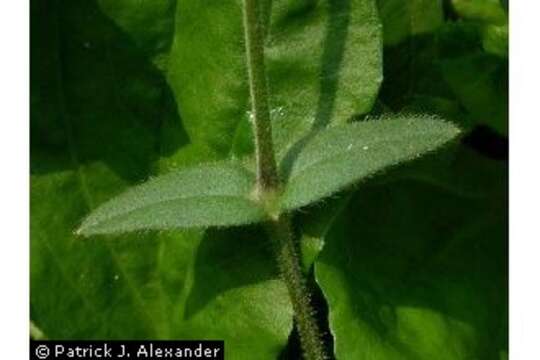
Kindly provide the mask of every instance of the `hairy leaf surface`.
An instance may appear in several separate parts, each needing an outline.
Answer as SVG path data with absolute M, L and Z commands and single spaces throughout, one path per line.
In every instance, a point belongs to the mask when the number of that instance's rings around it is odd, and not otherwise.
M 456 143 L 446 147 L 442 150 L 426 156 L 413 162 L 405 163 L 389 170 L 384 175 L 369 180 L 369 185 L 391 186 L 397 182 L 415 182 L 423 186 L 448 193 L 461 198 L 468 199 L 490 196 L 490 189 L 485 186 L 487 174 L 500 173 L 500 164 L 492 160 L 487 159 L 462 145 Z M 328 199 L 305 209 L 297 216 L 302 232 L 300 243 L 302 251 L 302 262 L 307 272 L 326 244 L 333 225 L 343 215 L 355 192 L 348 192 L 343 195 Z
M 77 232 L 83 235 L 89 235 L 127 232 L 148 229 L 162 230 L 182 228 L 240 225 L 256 222 L 265 218 L 265 213 L 251 198 L 255 185 L 255 177 L 241 166 L 223 162 L 182 169 L 153 179 L 140 186 L 135 187 L 102 205 L 86 218 Z
M 283 209 L 293 209 L 303 206 L 328 196 L 376 172 L 398 163 L 418 157 L 422 154 L 433 150 L 455 137 L 459 132 L 458 128 L 449 123 L 429 117 L 411 115 L 393 118 L 360 122 L 324 130 L 307 140 L 306 145 L 300 148 L 297 153 L 290 153 L 290 163 L 285 162 L 283 171 L 288 180 L 282 200 Z

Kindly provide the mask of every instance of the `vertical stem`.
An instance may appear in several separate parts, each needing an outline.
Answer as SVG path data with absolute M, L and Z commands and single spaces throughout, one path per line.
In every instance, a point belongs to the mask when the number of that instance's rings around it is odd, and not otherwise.
M 274 221 L 269 224 L 267 230 L 276 247 L 277 257 L 279 269 L 282 277 L 286 283 L 289 295 L 293 308 L 297 327 L 300 337 L 301 345 L 305 359 L 310 360 L 322 360 L 326 359 L 323 347 L 322 338 L 317 324 L 314 317 L 314 311 L 311 306 L 309 293 L 304 278 L 301 267 L 289 217 L 285 215 L 279 219 Z
M 268 197 L 263 195 L 275 193 L 280 187 L 274 153 L 268 99 L 268 92 L 264 60 L 264 26 L 260 14 L 263 10 L 261 0 L 244 0 L 244 22 L 247 62 L 250 89 L 257 169 L 257 183 L 260 201 L 268 201 Z M 309 293 L 302 273 L 289 217 L 285 215 L 281 215 L 267 223 L 267 233 L 275 245 L 279 270 L 288 290 L 289 296 L 291 300 L 305 358 L 309 360 L 324 360 L 325 358 L 320 334 L 310 302 Z
M 264 56 L 264 46 L 263 37 L 264 25 L 259 22 L 259 4 L 257 0 L 244 0 L 244 22 L 247 62 L 250 88 L 252 112 L 252 118 L 254 133 L 256 153 L 257 171 L 257 182 L 260 192 L 270 189 L 276 189 L 279 185 L 279 180 L 277 172 L 277 168 L 274 156 L 272 134 L 268 98 L 268 92 L 265 69 Z

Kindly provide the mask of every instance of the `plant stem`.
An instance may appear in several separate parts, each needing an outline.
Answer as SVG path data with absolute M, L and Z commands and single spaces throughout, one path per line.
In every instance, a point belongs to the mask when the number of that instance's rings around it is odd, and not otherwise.
M 317 324 L 314 317 L 314 311 L 311 306 L 309 292 L 306 285 L 300 264 L 290 220 L 287 215 L 283 215 L 277 220 L 273 221 L 268 225 L 267 230 L 276 247 L 278 264 L 281 275 L 287 286 L 290 299 L 292 304 L 297 327 L 300 337 L 301 345 L 305 359 L 310 360 L 322 360 L 326 359 L 323 347 L 322 338 Z
M 261 11 L 261 0 L 245 0 L 243 9 L 247 62 L 252 110 L 252 121 L 254 132 L 257 169 L 257 184 L 259 195 L 261 201 L 268 201 L 267 194 L 273 194 L 279 191 L 280 183 L 273 148 L 272 129 L 269 110 L 268 95 L 264 58 L 264 26 L 259 11 Z M 290 220 L 287 215 L 281 215 L 267 223 L 267 233 L 275 245 L 279 270 L 282 278 L 286 284 L 292 305 L 304 355 L 307 360 L 321 360 L 325 359 L 320 333 L 314 317 L 314 312 L 311 306 L 309 294 L 302 272 Z
M 279 180 L 274 155 L 268 98 L 268 92 L 265 69 L 264 56 L 264 44 L 263 39 L 264 33 L 264 25 L 259 22 L 259 2 L 256 0 L 244 0 L 244 22 L 247 62 L 251 98 L 252 112 L 252 118 L 254 133 L 256 153 L 257 171 L 257 182 L 260 192 L 275 189 L 279 186 Z

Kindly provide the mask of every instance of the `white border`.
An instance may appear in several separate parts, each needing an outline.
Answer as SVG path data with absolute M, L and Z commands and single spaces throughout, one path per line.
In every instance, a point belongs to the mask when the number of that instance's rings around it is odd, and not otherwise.
M 524 1 L 510 0 L 510 95 L 510 249 L 510 359 L 517 360 L 540 359 L 540 280 L 539 276 L 540 254 L 540 190 L 540 93 L 538 89 L 540 85 L 540 48 L 539 43 L 540 3 L 533 1 Z
M 29 140 L 29 0 L 0 2 L 0 11 L 2 17 L 0 24 L 0 44 L 2 45 L 0 71 L 0 107 L 1 111 L 0 124 L 1 145 L 0 154 L 0 230 L 0 346 L 0 359 L 28 359 L 29 293 Z

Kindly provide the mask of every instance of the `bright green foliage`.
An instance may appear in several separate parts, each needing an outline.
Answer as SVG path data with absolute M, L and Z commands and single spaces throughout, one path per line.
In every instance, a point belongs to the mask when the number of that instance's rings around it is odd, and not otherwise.
M 85 220 L 77 232 L 85 236 L 100 234 L 129 232 L 134 230 L 153 229 L 158 230 L 184 228 L 238 225 L 261 221 L 265 218 L 265 212 L 254 202 L 255 180 L 253 175 L 238 165 L 227 163 L 215 163 L 197 167 L 189 168 L 158 177 L 132 189 L 99 207 Z
M 476 159 L 466 167 L 469 178 L 483 184 L 473 196 L 462 196 L 435 185 L 412 179 L 400 179 L 390 175 L 390 181 L 384 184 L 369 180 L 355 195 L 348 208 L 333 227 L 326 239 L 326 244 L 316 263 L 316 279 L 321 286 L 330 307 L 329 320 L 335 343 L 336 357 L 343 360 L 402 360 L 431 360 L 498 359 L 506 353 L 507 313 L 506 290 L 507 274 L 506 241 L 507 227 L 504 191 L 506 184 L 506 169 L 493 161 L 487 161 L 468 151 L 455 158 L 454 168 L 467 159 Z
M 444 17 L 442 0 L 411 0 L 407 1 L 397 0 L 378 0 L 379 13 L 383 24 L 384 45 L 395 45 L 411 36 L 419 35 L 433 32 L 443 24 Z
M 382 78 L 381 33 L 374 0 L 330 1 L 293 1 L 277 0 L 272 2 L 272 16 L 267 32 L 266 59 L 270 92 L 271 115 L 274 123 L 274 138 L 279 159 L 289 147 L 314 127 L 321 127 L 331 123 L 343 123 L 353 115 L 367 113 L 373 104 Z M 250 154 L 253 143 L 249 121 L 249 96 L 246 72 L 241 11 L 241 1 L 206 1 L 183 1 L 178 3 L 177 29 L 169 62 L 169 78 L 177 97 L 180 112 L 190 138 L 204 137 L 215 151 L 229 151 L 228 144 L 234 139 L 235 156 Z
M 296 153 L 291 155 L 292 161 L 290 168 L 286 168 L 287 183 L 281 206 L 286 209 L 295 209 L 326 197 L 376 172 L 401 162 L 415 158 L 426 152 L 431 151 L 455 137 L 459 131 L 454 125 L 434 118 L 410 115 L 401 117 L 360 122 L 325 130 L 314 136 Z

